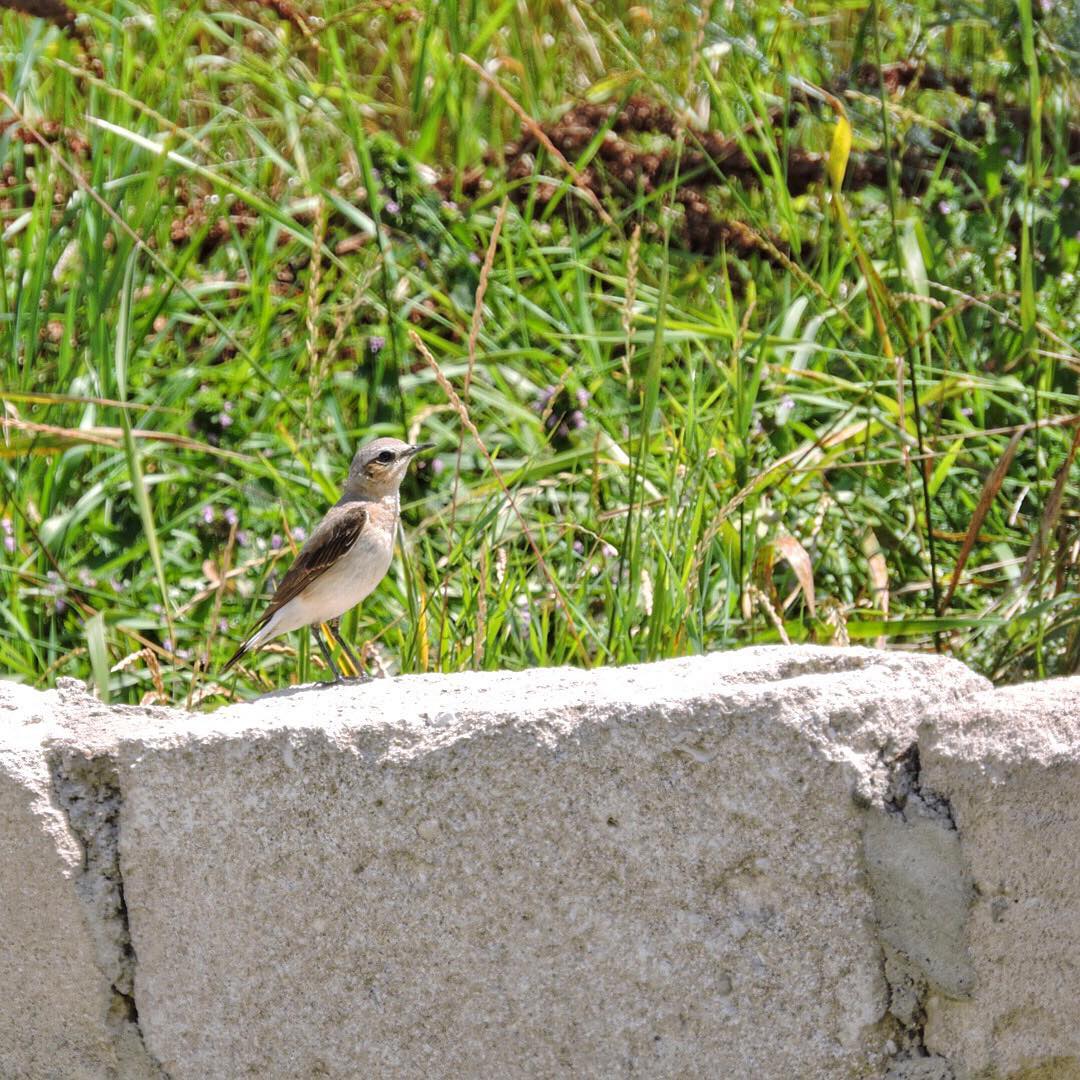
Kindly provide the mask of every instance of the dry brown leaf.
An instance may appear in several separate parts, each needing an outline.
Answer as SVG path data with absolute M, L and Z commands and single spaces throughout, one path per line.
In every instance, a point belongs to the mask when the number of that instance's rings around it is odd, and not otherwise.
M 862 539 L 862 549 L 867 561 L 874 600 L 881 611 L 884 618 L 888 619 L 890 598 L 887 565 L 878 540 L 872 528 L 867 527 Z M 886 635 L 880 635 L 876 641 L 876 647 L 883 648 L 886 643 Z
M 1080 426 L 1078 426 L 1066 458 L 1057 474 L 1054 487 L 1044 509 L 1039 529 L 1029 548 L 1021 577 L 1022 582 L 1030 580 L 1039 556 L 1046 548 L 1046 543 L 1057 522 L 1061 509 L 1068 479 L 1077 451 L 1080 446 Z
M 964 567 L 977 539 L 979 531 L 992 504 L 999 492 L 1024 431 L 1020 430 L 1012 436 L 997 464 L 986 480 L 963 541 L 949 585 L 941 604 L 941 613 L 947 608 L 956 590 Z
M 804 594 L 811 617 L 816 617 L 816 605 L 812 563 L 809 554 L 797 539 L 790 535 L 782 535 L 776 539 L 775 546 L 778 553 L 789 565 L 794 573 Z
M 97 426 L 82 428 L 73 428 L 28 421 L 9 416 L 0 418 L 0 429 L 7 439 L 9 430 L 15 430 L 54 439 L 63 445 L 78 445 L 89 444 L 120 448 L 123 444 L 123 428 L 108 426 Z M 136 428 L 131 433 L 137 439 L 161 442 L 178 447 L 234 460 L 248 460 L 246 455 L 173 433 Z M 10 456 L 5 448 L 0 456 Z M 17 452 L 26 452 L 21 446 Z

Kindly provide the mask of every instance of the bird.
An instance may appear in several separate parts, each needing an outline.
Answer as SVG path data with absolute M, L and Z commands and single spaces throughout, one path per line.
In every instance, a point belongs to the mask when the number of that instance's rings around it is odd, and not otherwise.
M 411 460 L 418 454 L 435 446 L 431 443 L 410 444 L 394 438 L 380 438 L 360 447 L 355 453 L 341 495 L 303 545 L 250 634 L 220 670 L 223 676 L 241 657 L 282 634 L 310 625 L 336 682 L 343 681 L 319 627 L 324 622 L 359 674 L 363 671 L 360 662 L 339 633 L 339 617 L 365 599 L 383 579 L 391 563 L 400 511 L 399 489 Z

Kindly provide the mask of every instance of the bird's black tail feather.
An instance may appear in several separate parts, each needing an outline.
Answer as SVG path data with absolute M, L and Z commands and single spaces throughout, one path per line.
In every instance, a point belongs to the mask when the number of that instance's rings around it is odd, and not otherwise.
M 245 640 L 220 669 L 219 676 L 224 676 L 238 661 L 242 657 L 250 651 L 251 641 L 251 637 Z

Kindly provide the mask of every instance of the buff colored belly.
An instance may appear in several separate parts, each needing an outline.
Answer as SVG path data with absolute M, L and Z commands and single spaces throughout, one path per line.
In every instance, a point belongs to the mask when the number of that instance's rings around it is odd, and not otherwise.
M 270 636 L 276 636 L 304 626 L 337 618 L 358 604 L 370 594 L 386 574 L 393 552 L 393 536 L 366 536 L 362 534 L 352 549 L 297 597 L 284 606 L 273 618 L 267 628 Z

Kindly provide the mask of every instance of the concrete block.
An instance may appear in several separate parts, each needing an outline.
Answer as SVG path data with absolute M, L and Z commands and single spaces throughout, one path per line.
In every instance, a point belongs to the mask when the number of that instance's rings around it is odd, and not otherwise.
M 972 897 L 966 925 L 973 977 L 971 994 L 959 999 L 941 994 L 931 994 L 927 1004 L 926 1046 L 954 1057 L 958 1080 L 984 1076 L 1063 1080 L 1080 1077 L 1080 677 L 976 693 L 959 711 L 943 710 L 925 725 L 920 737 L 924 782 L 950 804 L 972 884 Z
M 409 677 L 357 686 L 295 688 L 209 714 L 104 707 L 70 685 L 50 694 L 0 686 L 0 910 L 0 993 L 19 1004 L 0 1013 L 0 1076 L 166 1078 L 500 1076 L 731 1076 L 937 1080 L 981 1076 L 1073 1076 L 1079 1050 L 1067 1016 L 1080 994 L 1076 861 L 1077 692 L 1065 683 L 998 692 L 953 660 L 896 653 L 804 647 L 749 650 L 629 668 Z

